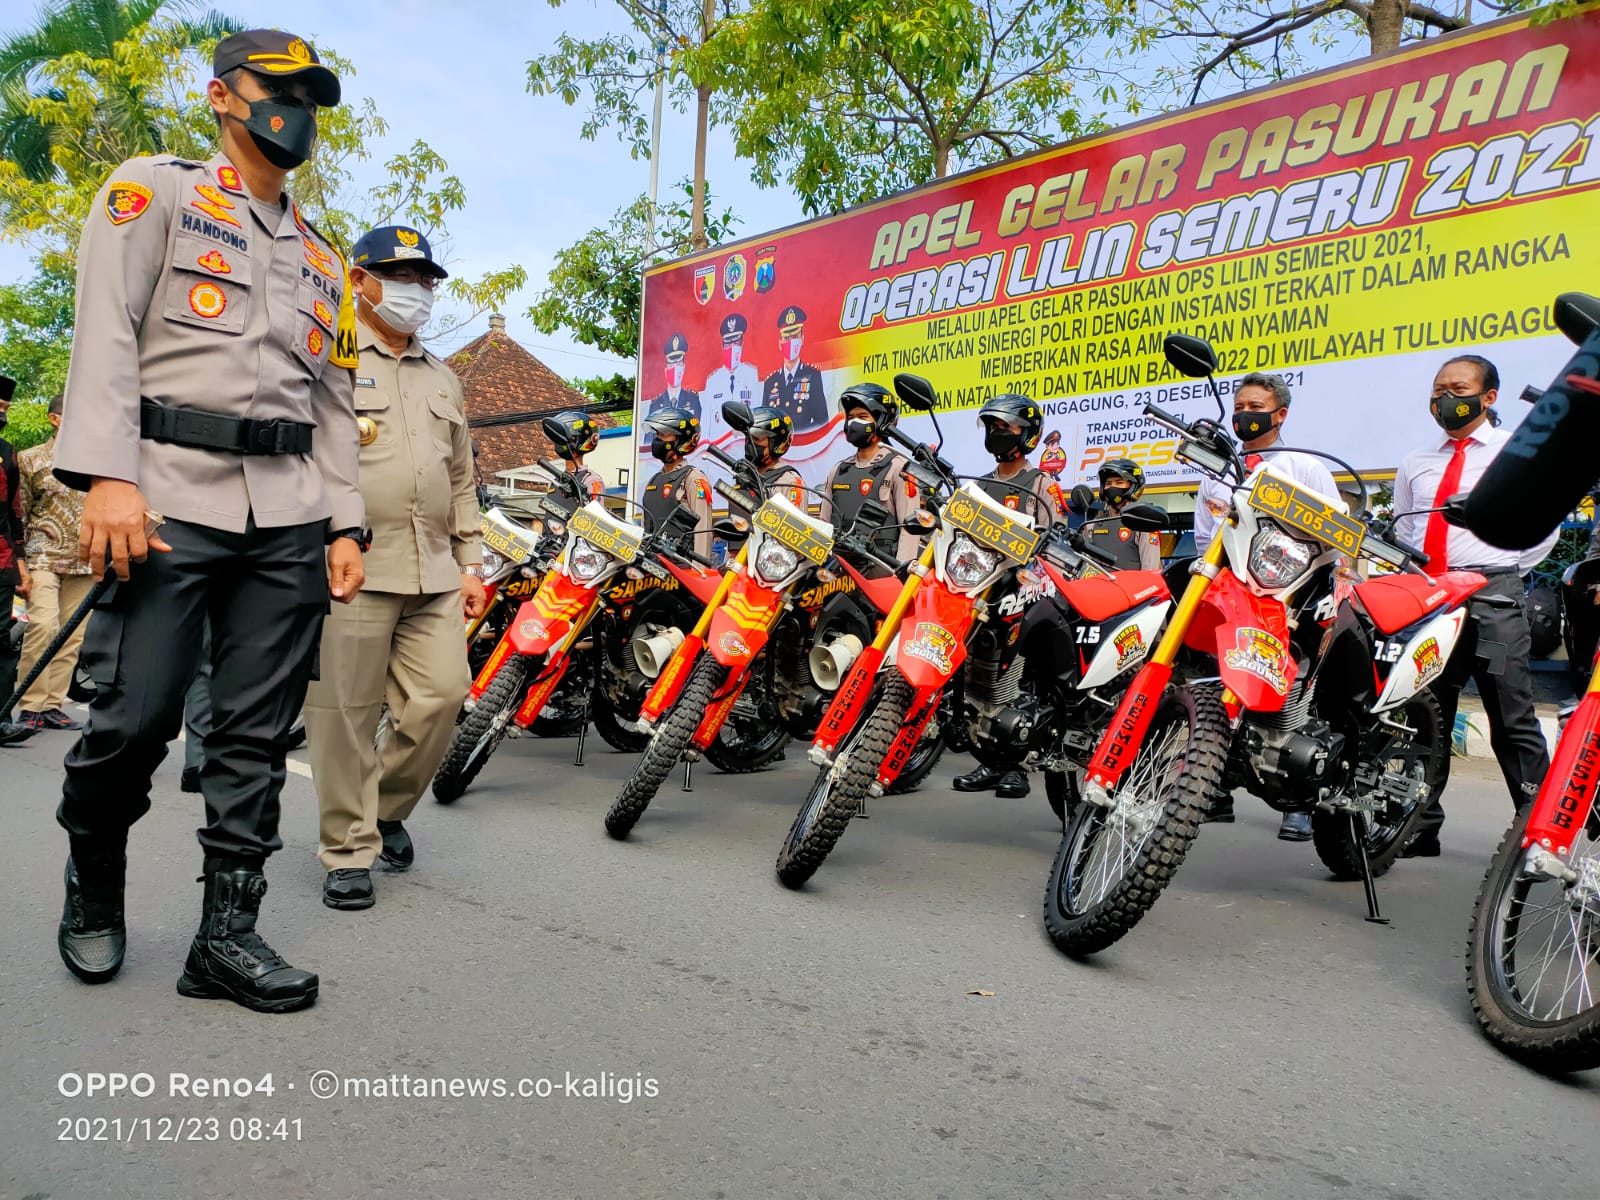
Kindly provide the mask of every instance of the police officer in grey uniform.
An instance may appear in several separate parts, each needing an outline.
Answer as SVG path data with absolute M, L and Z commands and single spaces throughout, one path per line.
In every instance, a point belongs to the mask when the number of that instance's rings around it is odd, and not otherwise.
M 205 739 L 202 919 L 177 988 L 183 996 L 230 999 L 259 1012 L 287 1012 L 315 1002 L 318 976 L 291 966 L 256 933 L 267 856 L 276 851 L 286 740 L 304 698 L 330 597 L 348 604 L 363 583 L 363 503 L 357 484 L 358 436 L 352 401 L 355 329 L 346 264 L 283 191 L 286 175 L 312 152 L 319 108 L 339 103 L 339 82 L 303 40 L 288 33 L 256 29 L 220 42 L 206 96 L 220 126 L 221 151 L 203 164 L 160 155 L 123 162 L 97 196 L 80 243 L 75 334 L 55 471 L 65 483 L 86 491 L 80 551 L 93 564 L 111 560 L 118 580 L 91 619 L 82 657 L 98 686 L 85 731 L 69 753 L 59 819 L 72 845 L 58 945 L 66 965 L 85 982 L 106 982 L 120 969 L 124 952 L 123 892 L 127 831 L 149 809 L 151 777 L 180 726 L 185 692 L 197 670 L 202 627 L 211 623 L 212 725 Z M 158 533 L 146 535 L 149 508 L 166 518 Z
M 805 310 L 792 305 L 783 310 L 778 319 L 780 352 L 783 364 L 764 380 L 762 404 L 784 413 L 790 417 L 795 428 L 802 431 L 824 425 L 829 417 L 821 370 L 800 360 L 804 337 Z
M 874 553 L 889 561 L 909 562 L 920 554 L 924 537 L 906 528 L 904 523 L 923 507 L 914 480 L 904 472 L 909 459 L 884 443 L 884 435 L 898 420 L 899 410 L 897 400 L 880 385 L 860 382 L 845 389 L 840 398 L 840 409 L 845 418 L 845 437 L 857 452 L 834 467 L 824 487 L 820 518 L 843 530 L 849 530 L 867 499 L 873 499 L 888 511 L 894 523 L 883 523 L 881 528 L 861 531 Z
M 678 507 L 686 507 L 696 518 L 695 528 L 682 539 L 682 544 L 705 559 L 712 553 L 712 514 L 710 482 L 705 474 L 688 459 L 700 442 L 699 421 L 685 409 L 666 408 L 646 417 L 646 425 L 654 435 L 651 445 L 652 455 L 664 465 L 647 482 L 642 495 L 647 530 L 654 533 L 661 530 Z
M 647 414 L 668 408 L 685 409 L 697 418 L 701 418 L 701 406 L 699 393 L 683 387 L 685 377 L 688 343 L 685 335 L 680 332 L 671 334 L 665 346 L 664 357 L 666 385 L 663 391 L 652 398 L 647 405 Z M 648 434 L 645 444 L 648 445 Z

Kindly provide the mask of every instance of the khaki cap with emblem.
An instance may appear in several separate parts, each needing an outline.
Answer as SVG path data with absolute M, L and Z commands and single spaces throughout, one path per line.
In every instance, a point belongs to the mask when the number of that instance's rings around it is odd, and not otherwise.
M 218 78 L 228 71 L 241 67 L 260 75 L 271 77 L 305 75 L 311 90 L 311 97 L 320 107 L 335 107 L 341 102 L 341 88 L 337 76 L 322 64 L 309 43 L 294 34 L 279 30 L 257 29 L 234 34 L 222 40 L 214 51 L 213 70 Z

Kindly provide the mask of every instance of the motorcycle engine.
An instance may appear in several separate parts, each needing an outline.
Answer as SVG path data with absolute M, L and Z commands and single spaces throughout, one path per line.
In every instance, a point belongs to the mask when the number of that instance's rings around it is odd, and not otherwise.
M 1003 670 L 996 659 L 976 654 L 969 662 L 965 678 L 966 714 L 974 757 L 988 767 L 1007 768 L 1023 764 L 1031 753 L 1045 749 L 1053 734 L 1053 712 L 1049 704 L 1024 687 L 1024 663 L 1019 655 Z
M 1275 728 L 1253 721 L 1247 722 L 1240 731 L 1245 787 L 1276 808 L 1301 808 L 1327 794 L 1338 785 L 1345 772 L 1341 764 L 1346 736 L 1319 719 L 1310 719 L 1298 729 Z

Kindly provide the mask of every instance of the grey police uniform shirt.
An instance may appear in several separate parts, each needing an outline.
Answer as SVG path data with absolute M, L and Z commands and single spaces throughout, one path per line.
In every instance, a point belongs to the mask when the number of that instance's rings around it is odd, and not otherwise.
M 83 490 L 97 476 L 138 484 L 150 506 L 169 518 L 240 533 L 252 515 L 259 527 L 287 527 L 329 519 L 333 529 L 363 526 L 364 508 L 358 485 L 358 433 L 353 405 L 354 319 L 346 265 L 330 243 L 309 225 L 286 196 L 281 217 L 257 211 L 228 158 L 220 154 L 204 164 L 165 156 L 137 157 L 120 165 L 97 195 L 80 240 L 74 341 L 54 470 L 64 483 Z M 140 397 L 165 405 L 201 409 L 243 418 L 291 420 L 316 425 L 311 455 L 250 456 L 160 443 L 140 437 Z

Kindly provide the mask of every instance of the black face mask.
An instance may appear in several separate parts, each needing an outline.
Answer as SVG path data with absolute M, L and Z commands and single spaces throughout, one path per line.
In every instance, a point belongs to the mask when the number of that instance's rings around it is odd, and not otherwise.
M 227 114 L 246 128 L 257 148 L 270 164 L 284 170 L 291 170 L 302 164 L 310 157 L 317 133 L 316 118 L 313 110 L 297 103 L 268 100 L 245 101 L 251 115 L 245 121 Z
M 665 462 L 676 455 L 677 448 L 675 443 L 657 436 L 652 440 L 651 447 L 652 455 L 659 461 Z
M 1447 393 L 1430 397 L 1430 411 L 1438 425 L 1446 431 L 1458 430 L 1473 422 L 1482 414 L 1484 393 L 1468 396 L 1462 396 Z
M 1110 489 L 1101 487 L 1101 502 L 1113 510 L 1119 510 L 1131 499 L 1131 488 L 1120 488 Z
M 771 442 L 758 442 L 755 438 L 746 437 L 744 449 L 744 455 L 747 461 L 759 468 L 764 469 L 774 465 L 777 460 L 777 456 L 771 453 Z
M 1007 426 L 991 426 L 986 430 L 984 444 L 986 451 L 1000 461 L 1008 461 L 1019 456 L 1021 448 L 1021 435 Z
M 876 439 L 876 426 L 871 420 L 860 418 L 850 418 L 845 423 L 844 430 L 846 439 L 849 444 L 859 449 L 871 445 Z
M 1273 429 L 1272 412 L 1238 411 L 1232 415 L 1232 426 L 1237 437 L 1243 442 L 1253 441 L 1267 434 Z

